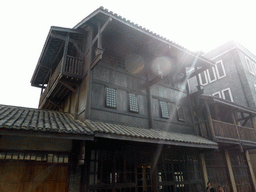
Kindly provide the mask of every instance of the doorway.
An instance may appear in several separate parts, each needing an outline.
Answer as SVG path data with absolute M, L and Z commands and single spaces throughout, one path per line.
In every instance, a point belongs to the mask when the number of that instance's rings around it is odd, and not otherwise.
M 144 166 L 138 166 L 137 169 L 137 184 L 138 192 L 151 192 L 152 190 L 152 179 L 151 166 L 147 166 L 143 165 Z

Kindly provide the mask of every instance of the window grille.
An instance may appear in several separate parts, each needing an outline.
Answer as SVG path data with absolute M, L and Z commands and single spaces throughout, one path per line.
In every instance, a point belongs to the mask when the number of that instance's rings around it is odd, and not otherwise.
M 47 153 L 29 152 L 7 152 L 3 151 L 5 152 L 0 152 L 0 163 L 1 161 L 8 162 L 17 162 L 21 161 L 30 162 L 37 162 L 54 163 L 68 163 L 69 158 L 68 155 L 69 154 L 61 154 Z
M 116 90 L 112 88 L 107 87 L 106 90 L 106 106 L 109 107 L 116 108 Z
M 138 105 L 138 100 L 136 95 L 131 93 L 129 93 L 129 108 L 131 112 L 139 112 Z
M 169 118 L 169 113 L 167 103 L 163 101 L 160 101 L 160 105 L 162 118 Z

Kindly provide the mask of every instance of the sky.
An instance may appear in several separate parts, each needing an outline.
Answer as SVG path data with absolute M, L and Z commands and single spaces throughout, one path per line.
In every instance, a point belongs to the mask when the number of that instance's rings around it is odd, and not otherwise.
M 55 26 L 71 28 L 96 9 L 101 6 L 164 37 L 192 51 L 200 51 L 207 52 L 232 39 L 239 42 L 256 56 L 256 14 L 254 1 L 218 0 L 211 1 L 205 0 L 157 0 L 159 1 L 139 0 L 120 1 L 114 0 L 99 0 L 95 1 L 83 0 L 45 0 L 41 1 L 37 0 L 8 0 L 0 2 L 0 32 L 1 36 L 0 47 L 0 104 L 37 108 L 39 100 L 41 89 L 31 86 L 30 82 L 50 28 L 51 26 Z

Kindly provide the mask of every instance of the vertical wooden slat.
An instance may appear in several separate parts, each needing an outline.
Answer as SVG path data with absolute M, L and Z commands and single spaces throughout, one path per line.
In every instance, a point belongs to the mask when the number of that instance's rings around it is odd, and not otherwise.
M 246 159 L 248 164 L 249 170 L 253 185 L 254 189 L 255 192 L 256 190 L 256 181 L 255 174 L 253 170 L 253 168 L 251 162 L 250 155 L 248 150 L 246 150 L 245 155 L 246 155 Z

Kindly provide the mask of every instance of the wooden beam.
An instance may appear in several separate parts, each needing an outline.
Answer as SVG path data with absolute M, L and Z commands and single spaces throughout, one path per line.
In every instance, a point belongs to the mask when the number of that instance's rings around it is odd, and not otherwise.
M 69 39 L 69 42 L 72 43 L 79 53 L 80 54 L 84 56 L 85 55 L 78 46 L 77 44 L 81 42 L 77 41 L 76 41 L 72 39 Z M 51 35 L 52 37 L 57 38 L 61 40 L 66 41 L 66 38 L 68 37 L 60 35 L 51 33 Z
M 143 88 L 150 87 L 155 84 L 161 80 L 163 79 L 159 76 L 157 76 L 152 79 L 148 81 L 143 85 L 140 87 Z
M 99 36 L 100 34 L 101 36 L 101 34 L 105 29 L 107 25 L 108 25 L 111 20 L 112 22 L 112 18 L 110 16 L 104 24 L 103 24 L 102 28 L 98 29 L 98 33 L 92 41 L 92 45 L 98 40 Z
M 231 187 L 233 192 L 237 192 L 237 189 L 235 180 L 232 168 L 232 165 L 230 159 L 229 154 L 227 150 L 225 150 L 225 156 L 227 164 L 227 165 L 229 176 L 231 183 Z
M 100 54 L 97 56 L 96 57 L 92 62 L 91 67 L 90 65 L 91 71 L 93 69 L 102 58 L 102 54 Z
M 75 89 L 70 85 L 67 83 L 60 80 L 59 81 L 60 83 L 69 89 L 73 92 L 76 93 L 77 92 L 76 89 Z
M 46 100 L 56 107 L 60 110 L 61 110 L 61 107 L 56 104 L 55 103 L 54 101 L 49 98 L 46 98 Z
M 253 170 L 253 168 L 251 162 L 250 155 L 248 150 L 246 150 L 245 155 L 246 155 L 246 159 L 248 164 L 249 170 L 251 176 L 254 189 L 255 192 L 256 190 L 256 181 L 255 174 Z
M 200 153 L 201 164 L 203 173 L 204 183 L 205 184 L 204 187 L 208 186 L 207 185 L 208 180 L 209 182 L 207 171 L 206 164 L 205 160 L 204 153 Z
M 206 112 L 209 124 L 210 129 L 212 136 L 212 138 L 215 142 L 216 140 L 216 138 L 214 128 L 212 121 L 211 113 L 210 110 L 208 102 L 205 100 L 204 100 L 206 108 Z

